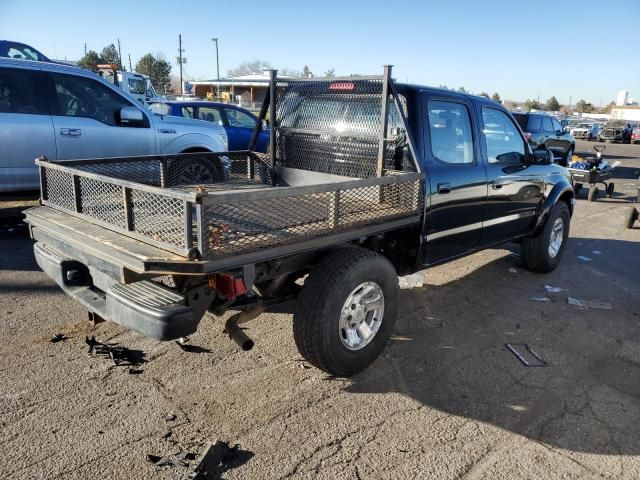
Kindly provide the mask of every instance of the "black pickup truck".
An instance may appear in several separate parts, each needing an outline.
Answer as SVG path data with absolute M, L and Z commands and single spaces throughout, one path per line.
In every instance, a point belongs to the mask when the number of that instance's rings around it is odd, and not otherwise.
M 26 212 L 38 264 L 68 294 L 86 306 L 92 318 L 109 320 L 164 341 L 192 334 L 206 313 L 227 318 L 223 331 L 246 350 L 254 345 L 241 325 L 285 301 L 296 300 L 292 331 L 301 355 L 316 367 L 335 375 L 348 376 L 364 370 L 380 354 L 393 331 L 398 307 L 398 277 L 510 240 L 521 243 L 521 261 L 530 271 L 547 272 L 557 267 L 566 245 L 575 199 L 570 177 L 565 168 L 551 164 L 548 150 L 532 151 L 510 112 L 491 100 L 439 89 L 395 83 L 387 66 L 383 76 L 321 79 L 280 79 L 272 72 L 271 85 L 260 116 L 271 115 L 269 153 L 252 151 L 190 154 L 52 162 L 40 157 L 41 205 Z

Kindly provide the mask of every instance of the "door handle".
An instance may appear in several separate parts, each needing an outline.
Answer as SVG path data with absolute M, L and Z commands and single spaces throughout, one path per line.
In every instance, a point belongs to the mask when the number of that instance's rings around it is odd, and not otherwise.
M 502 188 L 504 184 L 504 183 L 494 180 L 491 182 L 491 185 L 492 189 L 497 190 Z
M 451 192 L 451 184 L 449 183 L 438 183 L 437 186 L 437 192 L 441 194 L 446 194 Z
M 61 136 L 80 137 L 81 135 L 81 129 L 76 129 L 62 128 L 59 132 Z

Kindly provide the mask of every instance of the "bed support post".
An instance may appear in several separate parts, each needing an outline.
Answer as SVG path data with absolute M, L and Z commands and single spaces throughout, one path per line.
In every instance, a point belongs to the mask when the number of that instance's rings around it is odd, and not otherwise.
M 276 88 L 277 70 L 273 68 L 270 72 L 269 105 L 269 113 L 270 117 L 269 121 L 270 129 L 270 158 L 271 180 L 272 187 L 276 185 L 276 175 L 275 173 L 276 161 Z
M 391 78 L 392 65 L 385 65 L 382 83 L 381 114 L 381 123 L 379 135 L 378 148 L 376 175 L 379 177 L 383 176 L 384 172 L 384 161 L 386 146 L 386 135 L 388 123 L 388 104 L 389 86 Z

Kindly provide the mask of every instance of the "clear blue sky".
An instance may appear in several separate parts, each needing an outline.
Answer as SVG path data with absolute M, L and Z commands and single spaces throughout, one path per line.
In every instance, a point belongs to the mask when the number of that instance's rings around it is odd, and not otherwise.
M 394 64 L 394 77 L 400 80 L 429 85 L 463 86 L 473 92 L 499 92 L 503 99 L 547 98 L 555 94 L 562 103 L 583 98 L 597 105 L 612 101 L 619 90 L 628 90 L 633 98 L 640 99 L 640 0 L 583 0 L 579 1 L 547 0 L 520 1 L 514 0 L 396 0 L 389 2 L 337 0 L 309 1 L 219 1 L 75 0 L 0 0 L 0 38 L 22 41 L 32 45 L 51 57 L 77 60 L 82 56 L 85 41 L 89 49 L 99 50 L 120 38 L 124 61 L 130 53 L 134 64 L 145 52 L 160 53 L 173 62 L 177 53 L 178 33 L 182 34 L 187 63 L 185 74 L 192 79 L 215 78 L 214 36 L 220 39 L 220 76 L 241 62 L 262 59 L 276 66 L 301 70 L 306 63 L 316 75 L 333 67 L 339 76 L 354 73 L 379 73 L 384 63 Z

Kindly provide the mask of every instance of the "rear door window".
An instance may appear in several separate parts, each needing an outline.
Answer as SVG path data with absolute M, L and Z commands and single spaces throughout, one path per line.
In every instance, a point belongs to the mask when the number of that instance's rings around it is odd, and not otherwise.
M 542 127 L 542 117 L 538 115 L 530 115 L 528 121 L 527 127 L 524 130 L 528 132 L 537 132 L 541 131 Z
M 219 125 L 223 124 L 221 115 L 220 111 L 216 108 L 208 107 L 199 107 L 198 113 L 200 120 L 208 121 Z
M 428 105 L 428 115 L 432 155 L 439 161 L 450 164 L 471 164 L 475 163 L 472 132 L 469 112 L 466 106 L 460 103 L 436 100 L 429 100 Z
M 194 118 L 194 108 L 190 106 L 186 107 L 181 107 L 181 116 L 185 118 L 190 118 L 190 119 Z
M 32 114 L 39 115 L 50 115 L 45 102 L 38 93 L 42 91 L 41 87 L 37 83 L 34 77 L 38 74 L 31 70 L 12 68 L 0 68 L 0 113 Z

